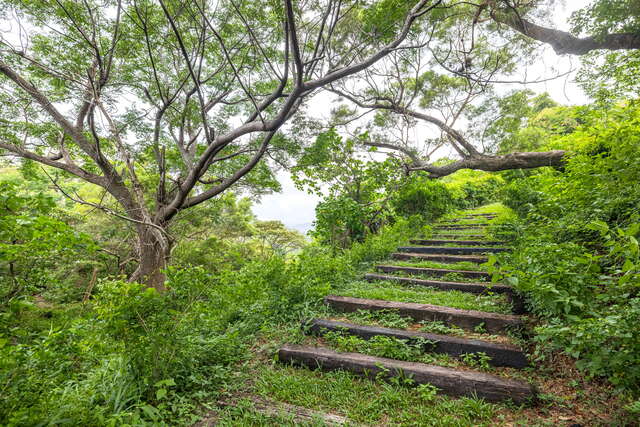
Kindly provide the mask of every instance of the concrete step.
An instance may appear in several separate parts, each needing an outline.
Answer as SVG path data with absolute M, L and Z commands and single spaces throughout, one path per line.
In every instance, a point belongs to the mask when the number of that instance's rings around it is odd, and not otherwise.
M 507 242 L 499 241 L 477 240 L 445 240 L 423 239 L 411 239 L 410 243 L 418 245 L 425 245 L 429 246 L 434 245 L 438 245 L 455 244 L 469 246 L 485 246 L 505 245 Z
M 432 384 L 444 393 L 454 396 L 476 396 L 491 402 L 497 402 L 510 400 L 517 404 L 535 402 L 536 392 L 534 387 L 526 383 L 502 378 L 494 375 L 473 371 L 459 370 L 420 363 L 402 361 L 365 355 L 357 353 L 339 353 L 327 348 L 295 345 L 288 344 L 278 350 L 278 358 L 280 362 L 303 366 L 313 369 L 319 368 L 326 371 L 341 370 L 349 371 L 357 375 L 373 379 L 399 377 L 412 379 L 412 385 L 427 384 Z
M 452 273 L 459 275 L 466 278 L 484 279 L 488 280 L 492 279 L 489 273 L 481 271 L 459 270 L 414 267 L 387 265 L 377 265 L 375 268 L 380 271 L 389 273 L 390 272 L 401 272 L 405 274 L 413 275 L 442 276 Z
M 315 335 L 322 335 L 328 331 L 348 333 L 367 340 L 377 336 L 391 337 L 412 342 L 422 342 L 424 351 L 448 354 L 455 357 L 465 354 L 482 352 L 491 358 L 487 361 L 494 366 L 505 366 L 517 368 L 523 368 L 528 366 L 528 360 L 524 353 L 518 348 L 514 346 L 478 340 L 451 336 L 399 329 L 374 326 L 360 325 L 337 321 L 322 319 L 313 319 L 309 324 L 305 324 L 305 331 Z
M 395 253 L 391 254 L 391 258 L 399 260 L 414 260 L 431 261 L 445 263 L 470 262 L 480 264 L 487 262 L 488 258 L 484 256 L 468 255 L 457 255 L 435 254 L 426 254 L 411 252 L 404 252 L 400 253 Z
M 469 254 L 467 255 L 478 254 L 494 253 L 510 251 L 510 248 L 498 247 L 462 247 L 440 246 L 413 246 L 409 247 L 399 247 L 398 250 L 402 252 L 436 254 L 455 254 L 462 255 Z
M 367 310 L 371 311 L 386 310 L 396 311 L 402 316 L 410 317 L 417 321 L 439 321 L 466 329 L 472 330 L 482 324 L 485 330 L 491 333 L 503 332 L 510 329 L 518 329 L 524 326 L 523 320 L 520 316 L 471 310 L 464 310 L 428 304 L 410 303 L 329 295 L 324 298 L 325 303 L 335 309 L 345 312 L 354 312 L 360 310 Z

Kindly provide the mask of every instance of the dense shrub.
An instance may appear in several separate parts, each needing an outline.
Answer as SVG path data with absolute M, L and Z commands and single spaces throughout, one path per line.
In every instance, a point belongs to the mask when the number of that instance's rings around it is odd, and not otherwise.
M 331 289 L 353 279 L 363 264 L 385 257 L 410 235 L 413 226 L 406 221 L 398 221 L 347 250 L 339 251 L 318 245 L 310 245 L 294 256 L 275 256 L 249 262 L 239 269 L 231 268 L 213 273 L 200 266 L 168 269 L 167 293 L 162 294 L 138 284 L 117 280 L 103 280 L 96 286 L 94 299 L 85 305 L 67 305 L 67 309 L 40 308 L 26 299 L 14 299 L 7 310 L 0 314 L 0 383 L 4 387 L 0 396 L 0 424 L 12 426 L 68 423 L 78 425 L 165 425 L 192 424 L 196 401 L 213 399 L 232 380 L 233 364 L 248 357 L 246 349 L 264 325 L 293 321 L 297 323 L 308 316 L 309 310 L 318 308 Z
M 78 260 L 96 251 L 97 247 L 88 235 L 76 232 L 73 228 L 59 218 L 61 215 L 53 198 L 45 194 L 21 194 L 16 183 L 10 181 L 0 182 L 0 306 L 15 298 L 35 293 L 41 293 L 53 290 L 56 299 L 65 299 L 66 294 L 80 294 L 83 289 L 78 288 L 69 279 L 70 273 L 78 264 Z
M 402 186 L 392 198 L 392 205 L 397 215 L 407 217 L 418 215 L 428 221 L 435 219 L 443 215 L 449 211 L 455 206 L 452 194 L 444 183 L 438 180 L 432 180 L 421 175 L 416 175 Z
M 638 246 L 640 226 L 640 106 L 636 102 L 607 111 L 594 110 L 575 131 L 551 141 L 551 146 L 576 148 L 575 153 L 569 158 L 563 171 L 544 169 L 530 176 L 513 180 L 502 193 L 506 204 L 515 208 L 520 217 L 512 227 L 521 232 L 517 250 L 503 257 L 504 269 L 512 283 L 527 294 L 530 308 L 548 322 L 536 329 L 540 342 L 565 351 L 578 359 L 578 365 L 590 374 L 607 376 L 614 384 L 640 393 L 640 331 L 637 327 L 640 313 L 640 256 Z

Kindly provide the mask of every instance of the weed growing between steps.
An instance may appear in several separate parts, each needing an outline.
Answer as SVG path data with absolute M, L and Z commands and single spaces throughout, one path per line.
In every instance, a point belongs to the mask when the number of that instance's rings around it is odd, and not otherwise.
M 413 261 L 391 260 L 387 260 L 381 264 L 423 268 L 430 268 L 450 270 L 482 271 L 486 271 L 486 267 L 482 264 L 468 262 L 446 263 L 442 263 L 431 261 L 419 260 Z
M 470 278 L 454 272 L 448 273 L 441 275 L 437 275 L 425 273 L 421 274 L 408 274 L 407 272 L 399 271 L 391 271 L 387 272 L 378 272 L 378 274 L 383 274 L 388 276 L 407 277 L 429 280 L 454 282 L 475 283 L 487 283 L 488 286 L 492 283 L 485 277 Z M 393 264 L 399 266 L 401 265 L 398 261 Z M 406 263 L 401 266 L 413 266 Z
M 393 281 L 377 281 L 373 284 L 365 281 L 353 281 L 336 290 L 337 295 L 361 298 L 440 305 L 459 309 L 476 310 L 508 314 L 512 313 L 510 304 L 504 295 L 477 295 L 459 291 L 439 291 L 425 286 L 401 284 Z

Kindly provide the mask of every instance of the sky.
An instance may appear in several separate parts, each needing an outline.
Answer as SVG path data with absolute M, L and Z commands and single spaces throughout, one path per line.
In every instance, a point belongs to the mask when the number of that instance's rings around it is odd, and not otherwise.
M 282 192 L 264 196 L 252 209 L 259 220 L 280 220 L 289 228 L 305 233 L 312 228 L 312 224 L 315 217 L 315 207 L 320 200 L 317 196 L 308 194 L 295 188 L 287 171 L 280 171 L 277 176 L 282 186 Z M 588 98 L 574 81 L 574 73 L 565 77 L 525 86 L 536 93 L 548 92 L 553 99 L 562 104 L 583 104 L 588 102 Z M 579 67 L 579 60 L 575 57 L 556 55 L 550 47 L 542 47 L 543 51 L 541 60 L 526 70 L 526 80 L 531 81 L 543 79 L 553 74 L 552 69 L 567 70 Z M 567 19 L 572 11 L 584 7 L 589 0 L 573 0 L 567 3 L 557 0 L 552 15 L 555 29 L 568 30 Z M 323 117 L 328 117 L 331 106 L 331 98 L 323 94 L 319 94 L 325 99 L 317 100 L 318 96 L 314 98 L 315 111 L 311 111 L 314 116 Z M 523 89 L 522 85 L 503 85 L 504 90 Z M 415 130 L 416 133 L 421 132 L 420 128 Z

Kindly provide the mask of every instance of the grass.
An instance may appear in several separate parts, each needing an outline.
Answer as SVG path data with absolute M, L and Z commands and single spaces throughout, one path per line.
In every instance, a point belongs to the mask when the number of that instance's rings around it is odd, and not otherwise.
M 285 342 L 329 346 L 341 351 L 354 351 L 381 356 L 464 368 L 489 369 L 481 355 L 471 355 L 462 360 L 420 351 L 410 344 L 388 338 L 369 341 L 336 333 L 324 338 L 308 337 L 303 334 L 299 323 L 265 326 L 254 348 L 255 358 L 243 366 L 234 382 L 223 392 L 252 394 L 280 402 L 347 417 L 355 423 L 379 426 L 555 425 L 566 424 L 567 414 L 580 414 L 572 419 L 579 423 L 598 417 L 594 425 L 626 425 L 620 415 L 619 404 L 613 394 L 600 384 L 575 381 L 576 370 L 569 359 L 536 362 L 536 367 L 521 371 L 502 368 L 491 368 L 492 372 L 522 380 L 533 379 L 541 386 L 542 402 L 540 406 L 529 408 L 517 407 L 507 404 L 491 404 L 472 398 L 454 399 L 435 393 L 432 386 L 408 387 L 400 381 L 392 383 L 360 378 L 344 371 L 322 372 L 275 364 L 272 358 L 280 344 Z M 509 313 L 509 305 L 503 296 L 481 296 L 453 291 L 440 291 L 418 286 L 408 286 L 390 282 L 369 283 L 362 281 L 355 281 L 333 289 L 332 293 L 348 296 L 443 305 L 459 308 Z M 324 306 L 313 306 L 305 313 L 306 317 L 326 317 L 353 323 L 375 325 L 490 340 L 518 340 L 471 332 L 437 322 L 416 322 L 393 311 L 338 313 Z M 323 425 L 319 420 L 301 424 L 286 416 L 264 416 L 253 410 L 249 401 L 237 407 L 220 410 L 216 415 L 216 422 L 221 426 Z M 443 264 L 428 261 L 410 262 L 393 261 L 388 263 L 403 266 L 482 271 L 484 266 L 470 263 Z M 497 223 L 508 211 L 498 205 L 490 205 L 473 212 L 497 212 Z M 439 279 L 454 281 L 478 281 L 451 273 Z
M 446 263 L 442 263 L 425 260 L 408 261 L 394 260 L 387 260 L 378 264 L 412 267 L 423 268 L 430 268 L 452 270 L 483 271 L 486 269 L 484 265 L 468 262 Z
M 404 277 L 408 277 L 420 279 L 431 280 L 447 281 L 452 282 L 475 283 L 490 283 L 490 281 L 484 278 L 470 278 L 454 272 L 443 275 L 432 275 L 428 274 L 412 275 L 408 275 L 407 273 L 399 271 L 395 272 L 379 272 L 377 273 L 391 276 Z
M 401 285 L 392 281 L 381 281 L 374 284 L 363 281 L 356 281 L 334 291 L 337 295 L 352 297 L 429 304 L 447 306 L 459 309 L 476 310 L 499 313 L 511 313 L 511 306 L 503 295 L 478 295 L 457 291 L 441 291 L 426 287 L 406 285 Z
M 425 388 L 409 388 L 399 385 L 362 379 L 343 371 L 323 373 L 316 371 L 302 370 L 285 366 L 262 367 L 259 371 L 255 386 L 255 390 L 258 395 L 271 398 L 299 406 L 316 408 L 323 411 L 341 414 L 356 422 L 374 425 L 408 425 L 441 426 L 491 425 L 491 419 L 496 413 L 498 406 L 476 399 L 467 398 L 453 399 L 425 392 Z

